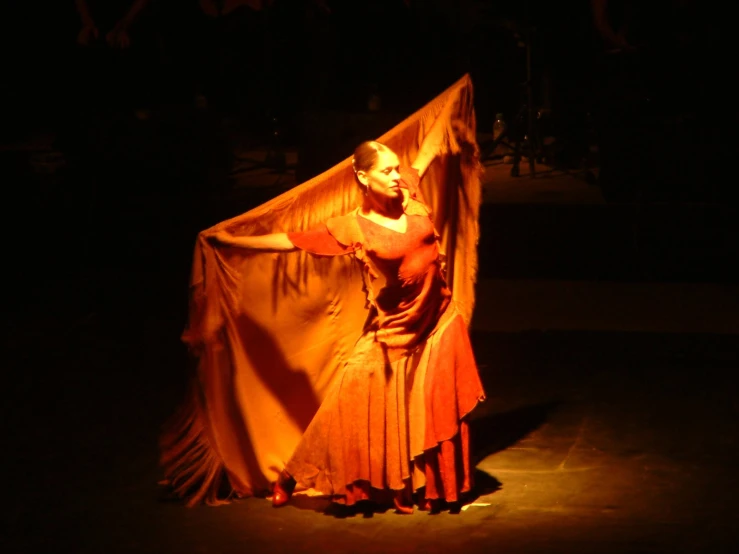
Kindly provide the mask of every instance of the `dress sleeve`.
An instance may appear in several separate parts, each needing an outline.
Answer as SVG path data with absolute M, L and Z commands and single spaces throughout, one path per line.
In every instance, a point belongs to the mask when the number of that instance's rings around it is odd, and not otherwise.
M 419 187 L 420 181 L 420 177 L 417 170 L 415 168 L 408 166 L 401 166 L 400 171 L 401 183 L 401 187 L 406 188 L 409 192 L 410 198 L 425 203 Z
M 287 233 L 289 239 L 297 248 L 319 256 L 334 256 L 352 253 L 356 249 L 354 245 L 346 245 L 339 242 L 329 230 L 326 224 L 324 223 L 317 227 L 307 231 Z
M 401 188 L 406 188 L 410 199 L 407 203 L 405 209 L 406 214 L 411 215 L 431 215 L 431 210 L 426 204 L 420 189 L 420 176 L 415 168 L 408 166 L 401 166 L 400 170 L 401 184 Z

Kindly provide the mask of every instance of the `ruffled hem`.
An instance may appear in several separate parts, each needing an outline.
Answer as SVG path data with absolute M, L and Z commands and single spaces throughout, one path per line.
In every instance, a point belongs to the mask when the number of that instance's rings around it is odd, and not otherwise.
M 424 495 L 426 499 L 437 500 L 445 500 L 449 502 L 457 502 L 462 494 L 470 491 L 474 485 L 473 472 L 471 465 L 469 433 L 469 427 L 466 420 L 462 420 L 459 425 L 459 433 L 449 440 L 443 441 L 433 448 L 425 451 L 423 455 L 413 459 L 413 470 L 423 475 L 423 481 L 425 489 Z M 420 484 L 415 488 L 416 492 L 421 488 Z M 415 484 L 420 480 L 414 479 Z
M 470 462 L 469 428 L 466 421 L 461 421 L 459 434 L 450 440 L 444 441 L 412 461 L 414 477 L 401 489 L 381 489 L 373 487 L 368 480 L 358 480 L 346 486 L 344 494 L 331 496 L 331 501 L 350 506 L 362 501 L 371 501 L 380 504 L 390 504 L 393 500 L 393 495 L 410 487 L 413 492 L 419 496 L 419 503 L 422 498 L 430 500 L 440 500 L 448 502 L 458 502 L 463 494 L 471 491 L 474 485 L 473 472 Z
M 426 498 L 453 502 L 472 487 L 468 425 L 465 418 L 484 396 L 463 320 L 452 304 L 434 333 L 405 358 L 386 364 L 380 346 L 366 334 L 360 339 L 340 382 L 327 397 L 305 433 L 286 469 L 300 485 L 348 505 L 376 497 L 376 491 L 402 490 L 409 485 L 414 492 L 426 486 Z

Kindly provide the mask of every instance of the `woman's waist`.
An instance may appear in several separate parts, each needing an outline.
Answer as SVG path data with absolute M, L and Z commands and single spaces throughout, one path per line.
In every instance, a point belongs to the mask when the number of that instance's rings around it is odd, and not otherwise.
M 404 311 L 418 304 L 425 304 L 434 301 L 434 297 L 444 294 L 444 290 L 448 287 L 438 267 L 433 270 L 422 274 L 408 276 L 402 279 L 398 278 L 390 280 L 386 279 L 382 287 L 377 290 L 375 296 L 379 308 L 385 312 Z
M 386 348 L 397 352 L 408 351 L 413 349 L 443 328 L 459 313 L 450 295 L 439 298 L 437 302 L 432 305 L 426 306 L 425 309 L 398 314 L 378 314 L 373 324 L 376 340 L 384 344 Z
M 416 328 L 421 320 L 426 322 L 423 326 L 433 325 L 433 319 L 439 317 L 448 304 L 451 297 L 451 292 L 443 281 L 438 279 L 420 289 L 416 294 L 406 295 L 401 295 L 394 289 L 385 289 L 376 299 L 377 319 L 381 327 Z

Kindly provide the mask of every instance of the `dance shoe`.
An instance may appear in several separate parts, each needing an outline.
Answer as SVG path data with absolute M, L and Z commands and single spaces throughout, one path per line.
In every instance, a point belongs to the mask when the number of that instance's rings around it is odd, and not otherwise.
M 426 511 L 432 514 L 436 514 L 440 512 L 440 503 L 438 499 L 433 499 L 423 498 L 419 503 L 419 509 L 422 511 Z
M 272 507 L 281 507 L 287 504 L 290 500 L 296 484 L 295 478 L 294 480 L 284 469 L 280 474 L 274 486 L 272 500 Z
M 407 496 L 404 491 L 397 491 L 393 498 L 396 511 L 400 514 L 413 514 L 414 511 L 412 503 L 407 502 Z

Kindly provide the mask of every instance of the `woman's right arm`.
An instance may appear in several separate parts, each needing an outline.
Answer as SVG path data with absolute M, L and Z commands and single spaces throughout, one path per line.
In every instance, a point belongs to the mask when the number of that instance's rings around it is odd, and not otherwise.
M 289 239 L 287 233 L 279 233 L 263 235 L 249 236 L 240 236 L 236 237 L 225 231 L 219 231 L 206 238 L 212 241 L 220 244 L 258 251 L 293 251 L 298 249 Z

